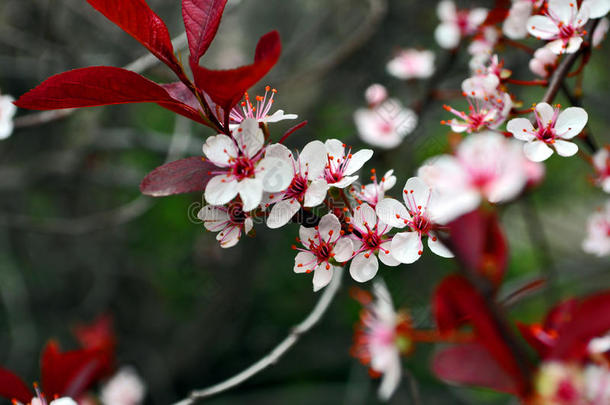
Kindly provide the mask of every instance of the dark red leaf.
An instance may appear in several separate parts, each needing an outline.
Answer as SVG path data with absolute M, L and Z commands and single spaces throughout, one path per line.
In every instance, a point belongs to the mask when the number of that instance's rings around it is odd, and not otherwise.
M 554 359 L 567 360 L 572 360 L 579 359 L 585 354 L 588 343 L 593 338 L 601 336 L 610 331 L 610 292 L 604 292 L 582 300 L 573 311 L 569 321 L 562 324 L 558 329 L 558 339 L 549 356 Z
M 200 59 L 206 52 L 215 36 L 218 29 L 227 0 L 182 0 L 182 12 L 190 49 L 190 56 L 192 63 L 198 64 Z
M 61 352 L 59 346 L 56 342 L 52 341 L 47 344 L 43 352 L 41 359 L 41 369 L 42 387 L 47 397 L 62 396 L 68 396 L 74 398 L 78 398 L 89 388 L 103 376 L 104 367 L 107 363 L 106 353 L 99 350 L 85 349 L 65 352 Z
M 204 191 L 205 187 L 212 176 L 211 172 L 218 168 L 201 157 L 191 157 L 166 164 L 155 169 L 145 177 L 140 186 L 140 189 L 143 194 L 157 197 L 194 192 L 197 191 Z
M 475 343 L 453 346 L 442 350 L 435 354 L 432 366 L 432 370 L 438 378 L 450 382 L 461 384 L 486 387 L 499 391 L 509 393 L 515 395 L 519 395 L 519 388 L 511 376 L 506 373 L 484 347 Z
M 107 105 L 116 104 L 145 102 L 166 103 L 177 103 L 164 88 L 136 73 L 120 68 L 105 66 L 78 69 L 54 75 L 32 90 L 20 97 L 15 104 L 22 108 L 38 110 L 47 110 Z
M 15 399 L 20 402 L 25 404 L 30 402 L 33 397 L 33 395 L 24 382 L 17 376 L 10 371 L 0 367 L 0 396 L 10 400 Z
M 154 55 L 167 65 L 178 74 L 182 72 L 181 66 L 175 56 L 169 33 L 165 24 L 158 15 L 153 12 L 144 0 L 87 0 L 88 3 L 114 23 L 120 27 L 143 45 Z
M 504 21 L 508 15 L 509 10 L 511 6 L 511 0 L 496 0 L 494 7 L 489 11 L 485 20 L 480 26 L 489 26 L 498 24 Z
M 508 255 L 508 245 L 495 213 L 480 209 L 462 216 L 448 224 L 450 234 L 448 243 L 456 257 L 466 268 L 475 271 L 489 279 L 497 287 L 501 283 L 507 267 Z
M 106 361 L 100 372 L 105 376 L 111 375 L 115 367 L 115 358 L 116 338 L 114 333 L 112 316 L 108 315 L 102 315 L 91 324 L 85 324 L 79 325 L 74 328 L 74 334 L 84 349 L 88 349 L 99 350 L 105 353 L 104 358 Z
M 528 381 L 524 380 L 519 366 L 513 357 L 512 353 L 500 332 L 500 326 L 495 321 L 489 310 L 485 301 L 475 288 L 463 277 L 457 275 L 452 275 L 445 278 L 438 286 L 433 296 L 434 313 L 440 332 L 445 333 L 456 329 L 467 320 L 473 326 L 478 343 L 485 347 L 489 353 L 504 370 L 508 375 L 512 376 L 515 385 L 519 387 L 520 392 L 527 392 Z
M 279 35 L 277 31 L 273 31 L 261 37 L 258 43 L 255 54 L 254 63 L 250 65 L 230 70 L 210 70 L 202 67 L 195 63 L 191 63 L 192 68 L 197 86 L 210 96 L 213 101 L 226 111 L 229 111 L 242 97 L 245 92 L 264 77 L 278 61 L 281 51 L 281 43 Z

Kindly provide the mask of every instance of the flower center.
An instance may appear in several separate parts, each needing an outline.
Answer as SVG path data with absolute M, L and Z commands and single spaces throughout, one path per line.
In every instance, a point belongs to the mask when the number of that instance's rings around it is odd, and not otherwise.
M 285 193 L 286 197 L 290 198 L 294 198 L 298 200 L 302 200 L 306 191 L 308 186 L 308 182 L 306 178 L 300 174 L 296 174 L 292 182 L 289 187 Z
M 381 243 L 381 239 L 377 233 L 372 231 L 369 231 L 369 233 L 365 235 L 362 239 L 365 245 L 370 249 L 375 249 L 379 247 Z
M 417 213 L 413 218 L 413 223 L 412 225 L 419 233 L 424 234 L 428 234 L 432 227 L 432 223 L 429 221 L 427 217 L 419 213 Z
M 553 128 L 552 128 L 551 124 L 550 124 L 545 127 L 540 128 L 536 134 L 539 139 L 544 142 L 550 144 L 554 143 L 556 136 L 556 135 Z
M 249 178 L 255 176 L 255 166 L 251 159 L 244 156 L 236 158 L 234 162 L 233 161 L 232 173 L 239 181 L 245 178 Z
M 247 217 L 246 213 L 243 210 L 243 205 L 239 203 L 238 204 L 234 204 L 229 207 L 228 213 L 232 224 L 239 226 L 243 225 Z

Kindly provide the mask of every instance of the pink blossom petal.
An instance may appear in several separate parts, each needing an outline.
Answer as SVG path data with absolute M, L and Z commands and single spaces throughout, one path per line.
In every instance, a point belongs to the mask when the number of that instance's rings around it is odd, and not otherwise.
M 431 190 L 429 186 L 419 177 L 410 177 L 407 181 L 403 189 L 403 197 L 406 205 L 413 212 L 420 209 L 425 209 L 429 202 Z
M 321 238 L 325 241 L 329 241 L 333 242 L 337 240 L 340 236 L 341 226 L 337 217 L 333 214 L 325 214 L 321 219 L 318 225 L 318 231 Z
M 400 263 L 392 254 L 392 242 L 393 241 L 389 240 L 381 244 L 379 252 L 379 258 L 383 264 L 394 267 L 399 265 Z
M 241 235 L 241 229 L 237 226 L 232 226 L 218 233 L 216 238 L 220 243 L 221 248 L 229 248 L 235 246 L 239 242 Z
M 447 258 L 453 258 L 454 256 L 452 252 L 441 242 L 435 234 L 430 233 L 428 239 L 428 246 L 432 252 L 442 257 Z
M 538 103 L 535 108 L 537 114 L 540 120 L 545 126 L 552 122 L 554 115 L 554 109 L 547 103 L 541 102 L 543 103 Z
M 309 271 L 313 271 L 317 264 L 316 260 L 316 256 L 309 252 L 299 252 L 295 258 L 295 265 L 293 269 L 295 273 L 303 273 Z

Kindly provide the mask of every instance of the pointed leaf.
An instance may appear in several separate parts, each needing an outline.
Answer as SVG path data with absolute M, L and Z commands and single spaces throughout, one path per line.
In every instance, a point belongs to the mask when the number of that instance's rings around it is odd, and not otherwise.
M 507 267 L 508 257 L 508 245 L 495 213 L 480 209 L 462 216 L 448 224 L 450 234 L 448 243 L 456 257 L 466 268 L 476 271 L 486 277 L 497 287 L 501 283 Z
M 37 110 L 49 110 L 69 108 L 88 107 L 129 103 L 153 102 L 198 122 L 205 123 L 195 106 L 188 105 L 175 98 L 163 87 L 133 72 L 119 68 L 107 66 L 98 66 L 78 69 L 58 74 L 51 77 L 29 92 L 20 97 L 15 104 L 21 108 Z
M 201 157 L 191 157 L 166 164 L 157 168 L 146 176 L 140 185 L 140 189 L 143 194 L 156 197 L 187 193 L 198 191 L 204 191 L 207 184 L 211 177 L 213 177 L 212 172 L 218 168 Z
M 165 24 L 158 15 L 153 12 L 144 0 L 86 0 L 89 4 L 133 37 L 143 45 L 154 55 L 167 65 L 178 74 L 183 71 L 175 56 L 169 33 Z
M 445 278 L 438 286 L 433 296 L 434 312 L 440 332 L 444 333 L 454 330 L 467 321 L 473 326 L 478 341 L 514 381 L 520 392 L 526 392 L 529 382 L 524 379 L 519 366 L 515 360 L 509 347 L 500 331 L 502 327 L 497 324 L 489 310 L 485 301 L 478 291 L 464 277 L 457 275 L 452 275 Z
M 432 369 L 435 375 L 439 378 L 446 381 L 460 384 L 487 387 L 502 392 L 518 395 L 519 390 L 511 376 L 506 373 L 484 347 L 479 344 L 474 343 L 455 346 L 444 349 L 435 354 L 432 365 Z
M 254 63 L 250 65 L 230 70 L 210 70 L 191 62 L 191 66 L 194 74 L 196 85 L 211 97 L 213 101 L 226 111 L 230 111 L 233 106 L 240 100 L 245 92 L 264 77 L 278 61 L 281 51 L 281 43 L 279 35 L 277 31 L 273 31 L 261 37 L 258 43 L 255 54 Z
M 550 354 L 550 358 L 562 360 L 578 360 L 586 353 L 587 345 L 591 339 L 604 335 L 610 331 L 610 292 L 604 292 L 585 299 L 579 303 L 577 307 L 573 312 L 570 320 L 561 325 L 558 329 L 558 339 Z
M 56 342 L 50 341 L 43 351 L 41 362 L 41 374 L 43 390 L 48 397 L 65 396 L 76 398 L 80 397 L 82 394 L 102 377 L 104 368 L 108 361 L 106 355 L 103 351 L 87 349 L 64 352 L 61 352 L 59 346 Z
M 30 402 L 33 397 L 33 395 L 24 382 L 17 376 L 10 371 L 0 367 L 0 396 L 10 400 L 15 399 L 20 402 L 25 404 Z
M 200 59 L 205 53 L 216 35 L 227 0 L 182 0 L 182 12 L 190 49 L 190 58 L 193 63 L 198 64 Z

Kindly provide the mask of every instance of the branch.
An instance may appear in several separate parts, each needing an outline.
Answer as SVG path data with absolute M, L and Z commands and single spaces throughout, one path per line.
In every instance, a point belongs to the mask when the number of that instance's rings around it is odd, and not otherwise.
M 239 385 L 259 373 L 278 362 L 282 356 L 294 346 L 302 335 L 310 331 L 319 322 L 330 306 L 338 291 L 342 281 L 343 272 L 343 268 L 338 268 L 333 276 L 331 283 L 327 286 L 310 314 L 300 323 L 293 328 L 286 338 L 282 341 L 269 353 L 258 361 L 246 369 L 232 377 L 222 382 L 200 390 L 196 390 L 191 393 L 188 398 L 181 400 L 173 405 L 190 405 L 201 399 L 213 396 L 233 388 Z
M 18 117 L 14 121 L 15 128 L 21 128 L 40 125 L 67 117 L 74 113 L 78 109 L 61 109 L 63 110 L 42 111 L 44 112 L 33 113 Z M 141 73 L 151 68 L 160 62 L 153 54 L 147 54 L 124 66 L 124 69 L 130 70 L 137 73 Z M 187 37 L 185 32 L 171 41 L 175 49 L 180 50 L 185 48 L 187 44 Z
M 583 45 L 577 52 L 570 54 L 563 60 L 554 72 L 549 81 L 549 86 L 542 100 L 544 102 L 551 104 L 553 101 L 573 65 L 580 56 L 587 52 L 590 52 L 590 45 L 593 33 L 600 20 L 596 19 L 590 23 L 587 29 L 588 33 Z

